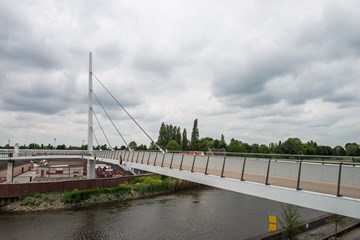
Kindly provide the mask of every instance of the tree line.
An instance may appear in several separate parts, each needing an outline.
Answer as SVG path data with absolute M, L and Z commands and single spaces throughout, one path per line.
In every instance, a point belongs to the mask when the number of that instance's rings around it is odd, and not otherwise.
M 271 143 L 267 145 L 255 143 L 251 144 L 232 138 L 228 144 L 225 142 L 225 138 L 223 134 L 220 137 L 220 139 L 214 139 L 210 137 L 199 138 L 198 119 L 194 120 L 190 141 L 189 139 L 188 141 L 186 127 L 182 132 L 180 127 L 169 124 L 162 123 L 160 127 L 158 139 L 157 143 L 160 147 L 169 151 L 201 151 L 205 152 L 211 149 L 215 149 L 219 151 L 242 153 L 253 153 L 276 154 L 316 155 L 335 156 L 360 156 L 360 148 L 358 143 L 352 142 L 346 143 L 344 147 L 339 145 L 332 147 L 324 145 L 320 145 L 314 141 L 302 142 L 298 137 L 291 137 L 283 142 Z M 149 149 L 155 149 L 154 143 Z
M 339 145 L 332 147 L 324 145 L 320 145 L 313 141 L 302 142 L 298 137 L 291 137 L 283 142 L 271 143 L 267 145 L 255 143 L 249 144 L 240 140 L 232 138 L 228 144 L 225 142 L 225 138 L 223 134 L 221 134 L 220 139 L 214 139 L 210 137 L 206 137 L 200 138 L 200 135 L 198 125 L 198 119 L 194 120 L 190 139 L 188 139 L 186 127 L 181 131 L 180 127 L 175 125 L 162 123 L 160 126 L 158 138 L 156 144 L 164 150 L 171 151 L 201 151 L 205 152 L 211 149 L 215 149 L 219 151 L 242 153 L 284 154 L 309 155 L 342 156 L 360 156 L 360 148 L 358 143 L 352 142 L 346 143 L 344 147 Z M 46 145 L 42 144 L 30 143 L 32 144 L 20 146 L 20 149 L 42 149 L 75 150 L 87 150 L 87 145 L 77 146 L 70 146 L 68 147 L 63 144 L 55 147 L 50 144 Z M 143 144 L 139 145 L 134 141 L 131 141 L 128 145 L 128 147 L 134 150 L 158 150 L 155 143 L 151 143 L 149 147 Z M 108 150 L 109 148 L 106 144 L 102 145 L 94 146 L 94 150 Z M 119 150 L 128 149 L 124 145 L 120 147 L 115 146 L 113 150 Z M 7 144 L 3 147 L 0 146 L 3 149 L 13 148 Z

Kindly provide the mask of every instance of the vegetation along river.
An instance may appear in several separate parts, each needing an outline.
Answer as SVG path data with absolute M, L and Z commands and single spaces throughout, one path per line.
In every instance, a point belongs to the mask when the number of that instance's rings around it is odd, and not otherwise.
M 118 239 L 232 239 L 247 239 L 267 232 L 267 215 L 272 214 L 281 215 L 281 203 L 219 189 L 207 188 L 183 191 L 178 193 L 124 202 L 118 202 L 106 203 L 79 209 L 24 213 L 10 213 L 0 212 L 0 239 L 25 239 L 29 240 L 48 239 L 54 240 L 61 239 L 83 240 Z M 299 211 L 304 220 L 319 216 L 324 213 L 315 210 L 300 208 Z

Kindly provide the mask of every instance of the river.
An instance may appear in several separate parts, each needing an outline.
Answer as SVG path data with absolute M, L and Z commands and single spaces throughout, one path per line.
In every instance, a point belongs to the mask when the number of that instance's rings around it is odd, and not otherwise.
M 272 214 L 281 215 L 281 203 L 223 190 L 210 188 L 208 189 L 186 191 L 170 195 L 159 196 L 150 198 L 130 201 L 123 203 L 119 202 L 103 204 L 91 208 L 46 212 L 29 213 L 21 214 L 0 212 L 0 239 L 16 240 L 21 239 L 31 240 L 48 239 L 53 240 L 62 239 L 79 240 L 122 239 L 195 239 L 199 240 L 206 239 L 247 239 L 267 232 L 267 215 Z M 325 214 L 315 210 L 300 208 L 299 211 L 304 220 Z

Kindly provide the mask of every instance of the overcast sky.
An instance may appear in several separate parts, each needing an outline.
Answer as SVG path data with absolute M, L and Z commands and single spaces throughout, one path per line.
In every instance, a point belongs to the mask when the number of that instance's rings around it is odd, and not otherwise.
M 94 1 L 26 1 L 0 0 L 0 145 L 5 146 L 10 138 L 11 143 L 28 144 L 32 142 L 48 144 L 62 144 L 78 146 L 87 141 L 87 108 L 89 52 L 93 52 L 93 72 L 156 141 L 161 122 L 186 128 L 190 139 L 194 119 L 198 118 L 200 136 L 218 138 L 224 133 L 227 143 L 232 137 L 244 142 L 266 144 L 285 140 L 289 137 L 298 137 L 304 142 L 313 140 L 322 145 L 344 145 L 348 142 L 360 142 L 360 85 L 360 1 L 339 1 L 288 1 L 284 0 L 262 1 L 216 1 L 206 0 L 120 1 L 116 0 Z M 125 140 L 149 145 L 150 141 L 126 116 L 124 112 L 109 98 L 99 84 L 94 79 L 94 91 L 109 113 Z M 96 105 L 94 109 L 112 145 L 120 146 L 124 144 L 100 107 Z M 95 133 L 101 145 L 106 142 L 94 118 Z

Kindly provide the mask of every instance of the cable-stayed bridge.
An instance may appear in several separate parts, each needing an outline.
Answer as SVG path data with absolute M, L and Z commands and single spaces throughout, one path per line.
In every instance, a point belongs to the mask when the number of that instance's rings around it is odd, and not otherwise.
M 87 158 L 87 168 L 88 178 L 95 178 L 95 161 L 101 161 L 120 165 L 126 169 L 135 172 L 139 170 L 157 173 L 220 188 L 273 200 L 305 207 L 352 217 L 360 218 L 360 165 L 356 163 L 343 161 L 339 162 L 333 161 L 287 160 L 280 156 L 264 156 L 260 158 L 248 157 L 239 157 L 226 155 L 198 155 L 184 152 L 174 153 L 167 153 L 159 147 L 159 151 L 134 151 L 130 149 L 127 143 L 92 89 L 92 80 L 93 76 L 103 85 L 100 81 L 92 72 L 92 61 L 90 53 L 88 125 L 88 151 L 83 151 L 15 150 L 11 158 L 3 156 L 0 160 L 7 161 L 9 172 L 14 161 L 28 159 L 28 160 L 66 158 L 70 159 Z M 115 151 L 93 151 L 93 136 L 97 142 L 93 127 L 93 115 L 96 119 L 109 145 L 111 145 L 93 109 L 93 98 L 94 96 L 114 126 L 117 132 L 129 150 Z M 119 105 L 153 143 L 153 139 L 146 132 L 115 98 L 108 89 L 103 86 Z

